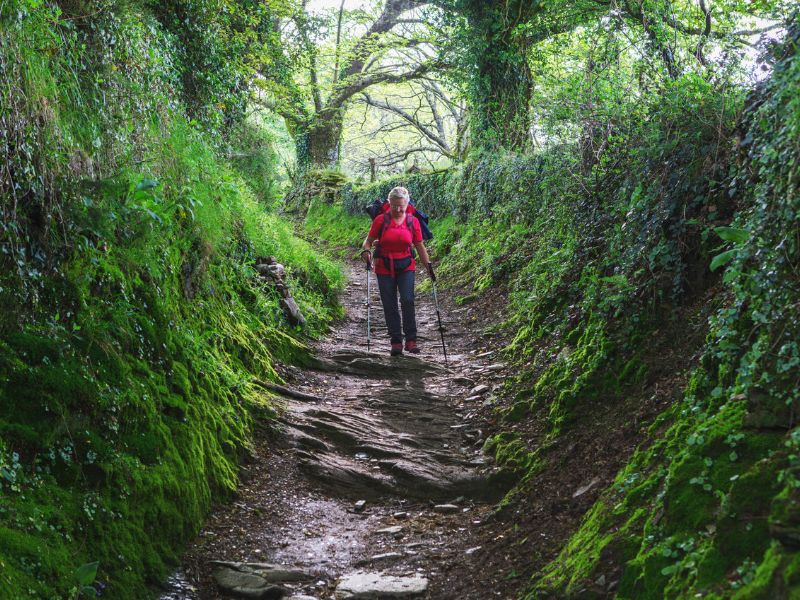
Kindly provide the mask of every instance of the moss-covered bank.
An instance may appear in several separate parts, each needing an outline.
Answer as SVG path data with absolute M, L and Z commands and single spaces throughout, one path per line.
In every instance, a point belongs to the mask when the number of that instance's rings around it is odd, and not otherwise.
M 253 187 L 219 156 L 227 149 L 213 108 L 203 114 L 204 125 L 185 116 L 182 74 L 190 57 L 186 48 L 141 4 L 128 4 L 99 10 L 75 4 L 66 15 L 56 5 L 16 1 L 0 7 L 0 94 L 2 158 L 0 321 L 0 598 L 73 598 L 88 581 L 113 598 L 143 599 L 176 563 L 182 546 L 198 529 L 211 504 L 237 485 L 237 461 L 246 449 L 255 419 L 271 417 L 270 399 L 252 384 L 255 378 L 276 379 L 275 361 L 303 360 L 304 337 L 319 333 L 336 313 L 335 294 L 343 281 L 337 267 L 294 236 L 290 227 L 265 211 L 260 201 L 268 190 L 269 152 L 263 153 L 259 172 L 264 188 Z M 292 329 L 280 312 L 278 293 L 259 284 L 251 265 L 257 255 L 274 255 L 287 266 L 289 284 L 309 322 L 306 332 Z
M 618 596 L 628 598 L 686 597 L 793 598 L 799 589 L 797 544 L 796 413 L 798 399 L 798 315 L 796 310 L 798 247 L 798 142 L 800 131 L 798 32 L 793 30 L 772 78 L 749 97 L 742 118 L 742 139 L 735 171 L 728 184 L 739 208 L 730 227 L 716 231 L 727 242 L 711 264 L 725 266 L 721 295 L 725 301 L 711 320 L 711 331 L 700 364 L 692 375 L 682 400 L 660 418 L 671 425 L 661 435 L 655 427 L 650 442 L 640 449 L 593 509 L 561 555 L 546 568 L 535 589 L 577 593 L 603 566 L 602 556 L 614 555 L 623 566 Z

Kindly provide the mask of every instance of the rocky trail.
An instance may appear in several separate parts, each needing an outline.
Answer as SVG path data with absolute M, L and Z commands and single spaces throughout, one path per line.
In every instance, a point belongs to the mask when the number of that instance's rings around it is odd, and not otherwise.
M 372 348 L 366 349 L 366 273 L 354 266 L 342 300 L 347 314 L 326 339 L 317 344 L 313 363 L 307 368 L 284 367 L 285 386 L 268 386 L 281 405 L 278 427 L 264 427 L 257 438 L 235 499 L 215 510 L 185 556 L 182 570 L 171 578 L 161 600 L 226 598 L 230 597 L 307 599 L 386 598 L 453 598 L 452 577 L 473 579 L 474 595 L 457 594 L 459 598 L 513 597 L 481 581 L 480 567 L 465 564 L 481 547 L 496 503 L 510 487 L 510 481 L 482 451 L 486 433 L 485 414 L 489 395 L 504 376 L 505 366 L 494 360 L 486 339 L 469 326 L 478 319 L 466 308 L 443 307 L 449 365 L 445 366 L 432 294 L 418 290 L 426 275 L 418 274 L 417 313 L 421 354 L 390 357 L 388 340 L 374 278 L 372 282 Z

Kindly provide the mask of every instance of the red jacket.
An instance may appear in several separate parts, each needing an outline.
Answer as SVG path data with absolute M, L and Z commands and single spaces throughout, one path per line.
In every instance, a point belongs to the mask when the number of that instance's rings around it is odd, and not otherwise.
M 414 215 L 414 206 L 408 205 L 406 215 L 400 224 L 396 224 L 390 216 L 387 224 L 385 216 L 390 209 L 388 201 L 384 207 L 384 213 L 374 219 L 369 232 L 368 237 L 375 239 L 380 245 L 380 257 L 375 260 L 374 266 L 376 275 L 392 275 L 392 269 L 385 264 L 384 257 L 395 260 L 410 257 L 412 244 L 423 240 L 419 220 Z M 411 265 L 405 270 L 415 270 L 416 262 L 411 257 Z M 408 217 L 412 218 L 409 229 Z

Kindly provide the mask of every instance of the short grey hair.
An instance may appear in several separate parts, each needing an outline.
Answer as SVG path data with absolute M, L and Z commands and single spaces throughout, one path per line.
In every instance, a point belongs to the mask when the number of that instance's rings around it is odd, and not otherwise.
M 398 187 L 393 188 L 388 195 L 388 200 L 397 199 L 404 199 L 408 204 L 410 197 L 408 190 L 404 187 Z

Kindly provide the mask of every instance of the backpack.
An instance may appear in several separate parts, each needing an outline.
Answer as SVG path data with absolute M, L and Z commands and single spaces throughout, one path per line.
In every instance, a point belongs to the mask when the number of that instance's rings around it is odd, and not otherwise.
M 388 222 L 389 212 L 387 208 L 388 204 L 388 200 L 383 200 L 377 199 L 364 207 L 364 211 L 374 220 L 379 214 L 384 214 L 384 228 Z M 413 198 L 409 198 L 409 205 L 414 207 L 413 214 L 408 217 L 416 216 L 420 224 L 423 242 L 434 238 L 429 226 L 429 217 L 423 212 L 416 208 Z M 411 229 L 413 225 L 413 218 L 406 218 L 407 226 Z M 378 237 L 379 240 L 383 231 L 383 226 Z

